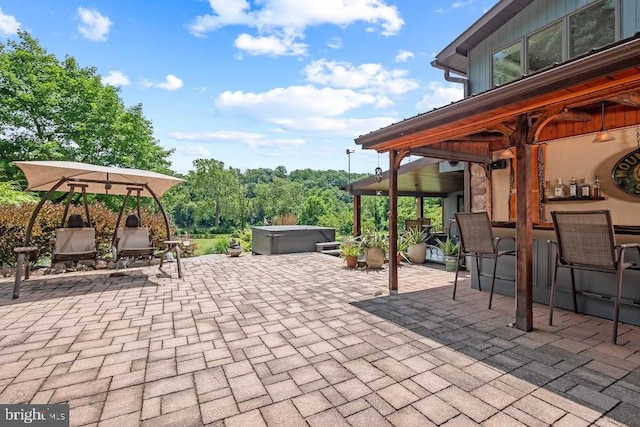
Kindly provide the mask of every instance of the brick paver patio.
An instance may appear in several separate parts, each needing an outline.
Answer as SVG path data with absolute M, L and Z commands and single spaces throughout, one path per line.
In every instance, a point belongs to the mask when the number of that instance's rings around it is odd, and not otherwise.
M 468 273 L 463 273 L 458 300 L 451 301 L 453 273 L 423 266 L 402 266 L 399 271 L 400 292 L 389 296 L 387 271 L 348 270 L 340 259 L 316 253 L 269 256 L 212 256 L 186 260 L 184 281 L 177 278 L 174 263 L 163 273 L 154 267 L 114 272 L 103 271 L 31 278 L 23 284 L 20 300 L 11 301 L 12 279 L 0 279 L 0 403 L 69 403 L 71 425 L 128 426 L 387 426 L 472 425 L 581 426 L 640 425 L 640 328 L 622 324 L 618 347 L 610 343 L 611 321 L 559 310 L 555 327 L 546 326 L 547 307 L 535 305 L 535 332 L 525 333 L 509 327 L 514 311 L 514 298 L 496 295 L 493 310 L 486 310 L 488 294 L 469 289 Z

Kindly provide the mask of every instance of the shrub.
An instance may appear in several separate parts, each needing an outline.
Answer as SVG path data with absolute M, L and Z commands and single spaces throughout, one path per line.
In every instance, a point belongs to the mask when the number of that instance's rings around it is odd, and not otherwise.
M 292 214 L 286 214 L 278 216 L 277 216 L 273 218 L 272 224 L 275 225 L 293 225 L 297 224 L 297 219 L 296 215 Z
M 24 244 L 27 225 L 37 204 L 22 204 L 17 206 L 11 205 L 3 205 L 0 209 L 0 264 L 15 265 L 17 257 L 13 249 Z M 37 246 L 36 258 L 42 258 L 51 256 L 51 239 L 55 238 L 55 230 L 60 227 L 64 208 L 64 204 L 55 204 L 48 201 L 43 206 L 36 219 L 31 233 L 30 246 Z M 100 202 L 95 202 L 90 205 L 90 212 L 91 220 L 96 229 L 96 241 L 100 257 L 109 259 L 118 213 L 111 210 Z M 152 245 L 159 248 L 164 248 L 163 242 L 166 238 L 165 224 L 162 215 L 143 208 L 141 212 L 142 225 L 150 228 L 150 237 Z M 71 205 L 68 214 L 79 214 L 86 220 L 83 206 Z M 171 233 L 176 233 L 172 228 Z
M 214 244 L 211 246 L 207 252 L 207 254 L 226 254 L 229 246 L 228 241 L 226 238 L 221 237 L 214 239 Z

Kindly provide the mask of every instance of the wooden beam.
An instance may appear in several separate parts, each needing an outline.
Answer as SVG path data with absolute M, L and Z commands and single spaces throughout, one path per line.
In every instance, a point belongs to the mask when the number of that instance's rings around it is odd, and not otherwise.
M 361 235 L 361 196 L 357 194 L 353 196 L 353 236 L 356 237 Z
M 510 136 L 510 140 L 516 148 L 516 186 L 517 190 L 516 199 L 517 208 L 516 233 L 516 327 L 521 330 L 529 332 L 533 329 L 532 302 L 532 282 L 533 222 L 531 211 L 532 206 L 531 175 L 532 151 L 529 130 L 529 120 L 527 114 L 520 114 L 516 121 L 516 129 Z
M 397 244 L 398 234 L 397 229 L 398 217 L 398 198 L 397 194 L 398 182 L 398 173 L 399 153 L 395 150 L 389 150 L 389 202 L 390 206 L 389 221 L 389 291 L 398 291 L 398 279 Z
M 438 148 L 434 148 L 430 146 L 423 146 L 425 147 L 413 148 L 410 152 L 418 155 L 449 160 L 465 161 L 469 162 L 484 163 L 491 161 L 491 156 L 489 152 L 482 154 L 459 152 Z
M 608 98 L 608 100 L 621 104 L 630 106 L 636 108 L 640 108 L 640 91 L 634 91 Z

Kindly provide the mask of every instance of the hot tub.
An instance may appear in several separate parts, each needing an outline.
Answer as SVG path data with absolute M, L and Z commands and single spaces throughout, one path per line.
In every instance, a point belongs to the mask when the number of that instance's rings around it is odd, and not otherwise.
M 281 226 L 258 226 L 252 228 L 252 253 L 257 254 L 268 255 L 289 253 L 310 252 L 316 251 L 315 243 L 335 241 L 335 228 L 303 225 L 283 225 Z

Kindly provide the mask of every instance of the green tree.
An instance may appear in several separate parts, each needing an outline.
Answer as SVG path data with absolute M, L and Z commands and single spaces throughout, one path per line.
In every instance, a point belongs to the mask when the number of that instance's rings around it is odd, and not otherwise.
M 216 227 L 220 227 L 223 214 L 232 214 L 232 204 L 234 192 L 238 190 L 235 183 L 237 178 L 234 170 L 225 170 L 223 162 L 213 159 L 198 159 L 194 161 L 195 171 L 190 172 L 190 180 L 192 184 L 194 192 L 197 198 L 196 216 L 196 220 L 201 220 L 208 217 L 214 218 Z
M 0 43 L 0 172 L 10 180 L 20 179 L 22 175 L 10 163 L 16 160 L 65 160 L 86 162 L 101 165 L 141 168 L 166 173 L 171 172 L 168 158 L 172 151 L 163 149 L 153 137 L 153 129 L 150 121 L 145 118 L 139 105 L 127 109 L 120 98 L 118 89 L 111 86 L 104 86 L 94 68 L 81 68 L 72 56 L 60 61 L 53 55 L 48 53 L 27 32 L 19 31 L 17 40 Z

